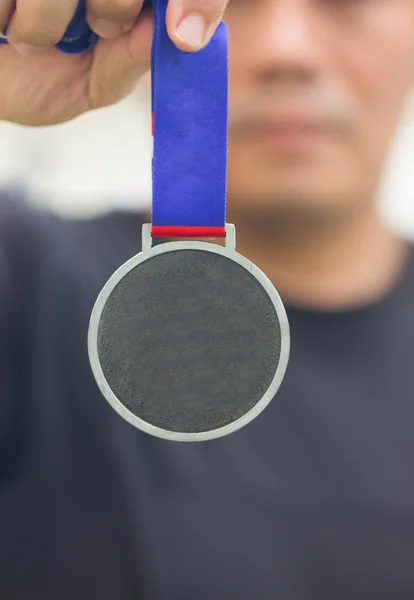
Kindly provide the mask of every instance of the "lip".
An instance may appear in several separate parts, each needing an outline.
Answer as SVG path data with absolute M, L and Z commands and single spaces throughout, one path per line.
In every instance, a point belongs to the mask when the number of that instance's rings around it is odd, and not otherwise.
M 310 121 L 285 121 L 271 122 L 251 123 L 244 129 L 245 133 L 249 140 L 270 145 L 276 149 L 283 150 L 297 150 L 309 148 L 319 142 L 331 132 L 331 128 L 325 123 Z

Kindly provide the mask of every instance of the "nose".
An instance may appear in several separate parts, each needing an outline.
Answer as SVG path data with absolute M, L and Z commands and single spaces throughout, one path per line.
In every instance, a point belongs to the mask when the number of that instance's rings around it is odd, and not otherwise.
M 322 50 L 322 32 L 318 22 L 318 16 L 315 0 L 253 0 L 256 6 L 254 21 L 250 29 L 253 38 L 249 45 L 250 63 L 256 74 L 263 79 L 272 80 L 276 78 L 308 78 L 314 76 L 319 70 L 326 55 Z

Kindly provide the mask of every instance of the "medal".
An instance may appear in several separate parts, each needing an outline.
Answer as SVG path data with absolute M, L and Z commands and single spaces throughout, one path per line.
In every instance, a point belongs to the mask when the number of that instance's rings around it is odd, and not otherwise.
M 288 321 L 281 299 L 270 281 L 256 266 L 236 252 L 236 229 L 225 221 L 227 131 L 227 28 L 222 22 L 209 45 L 195 54 L 179 51 L 168 37 L 165 22 L 167 0 L 156 0 L 154 7 L 155 30 L 152 51 L 152 105 L 154 138 L 152 224 L 145 224 L 142 231 L 142 251 L 118 269 L 103 288 L 92 311 L 88 339 L 88 348 L 92 370 L 101 392 L 116 411 L 131 424 L 154 436 L 177 441 L 202 441 L 224 436 L 244 426 L 262 412 L 277 392 L 287 367 L 290 342 Z M 223 245 L 212 242 L 222 237 Z

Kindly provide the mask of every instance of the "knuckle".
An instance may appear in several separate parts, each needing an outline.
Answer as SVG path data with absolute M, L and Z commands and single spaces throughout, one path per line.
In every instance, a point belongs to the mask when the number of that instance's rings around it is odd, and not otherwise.
M 100 16 L 117 21 L 130 21 L 136 18 L 139 11 L 140 3 L 135 0 L 113 0 L 109 3 L 108 0 L 96 0 L 91 8 L 95 16 Z
M 2 31 L 7 25 L 10 19 L 12 12 L 12 7 L 10 2 L 8 2 L 4 5 L 0 5 L 0 31 Z
M 224 10 L 226 3 L 221 0 L 211 0 L 204 2 L 199 1 L 191 3 L 192 9 L 196 10 L 200 12 L 205 15 L 207 19 L 211 22 L 215 22 L 220 20 L 223 16 Z
M 111 0 L 110 2 L 107 0 L 96 0 L 91 2 L 90 11 L 97 17 L 102 17 L 114 21 L 124 22 L 125 21 L 129 21 L 136 18 L 139 8 L 139 3 L 135 0 Z
M 138 12 L 138 6 L 136 0 L 114 0 L 114 5 L 117 11 L 126 13 L 130 13 L 130 14 Z
M 58 42 L 66 29 L 58 28 L 49 23 L 41 23 L 37 22 L 33 19 L 26 19 L 21 22 L 14 32 L 14 37 L 33 45 L 52 45 Z
M 61 39 L 72 16 L 70 2 L 50 2 L 50 0 L 39 0 L 35 3 L 30 1 L 20 5 L 18 3 L 12 23 L 12 29 L 13 37 L 34 45 L 51 45 L 56 43 Z
M 207 14 L 211 22 L 214 22 L 219 20 L 223 17 L 224 7 L 222 3 L 213 2 L 215 3 L 211 3 L 211 5 L 206 7 Z

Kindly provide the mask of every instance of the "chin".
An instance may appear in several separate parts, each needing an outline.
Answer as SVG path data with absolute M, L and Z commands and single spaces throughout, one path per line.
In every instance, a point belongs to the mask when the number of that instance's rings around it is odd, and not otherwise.
M 289 186 L 273 185 L 268 186 L 262 181 L 248 185 L 228 186 L 228 199 L 229 206 L 234 207 L 235 210 L 239 209 L 257 211 L 265 211 L 298 210 L 321 209 L 323 208 L 330 209 L 341 206 L 346 201 L 339 189 L 327 189 L 322 186 L 310 186 L 302 183 L 301 185 L 294 184 Z
M 314 214 L 322 214 L 331 215 L 335 213 L 341 213 L 345 210 L 354 206 L 357 199 L 361 197 L 361 190 L 354 172 L 354 177 L 350 177 L 350 170 L 311 168 L 298 169 L 290 173 L 283 169 L 275 167 L 271 170 L 265 169 L 259 169 L 254 172 L 238 169 L 238 177 L 229 172 L 228 187 L 228 204 L 229 212 L 247 212 L 259 214 L 267 214 L 270 219 L 272 215 L 276 218 L 289 215 L 297 217 L 303 214 L 310 216 Z
M 338 189 L 329 191 L 318 189 L 308 189 L 306 193 L 294 189 L 286 190 L 275 189 L 271 190 L 256 187 L 251 189 L 251 194 L 246 193 L 246 189 L 242 190 L 236 195 L 229 195 L 228 202 L 228 222 L 236 223 L 243 221 L 255 224 L 264 230 L 270 228 L 274 231 L 287 231 L 297 230 L 297 232 L 320 227 L 341 219 L 355 207 L 355 203 L 350 198 L 339 193 Z
M 266 214 L 270 217 L 284 215 L 300 216 L 302 212 L 308 215 L 325 213 L 330 214 L 343 211 L 346 207 L 355 204 L 356 199 L 361 198 L 361 193 L 367 179 L 367 173 L 361 170 L 360 162 L 355 152 L 351 154 L 348 149 L 339 144 L 321 144 L 301 152 L 286 153 L 265 151 L 266 148 L 253 145 L 248 150 L 245 144 L 233 144 L 229 153 L 228 174 L 228 202 L 229 210 Z

